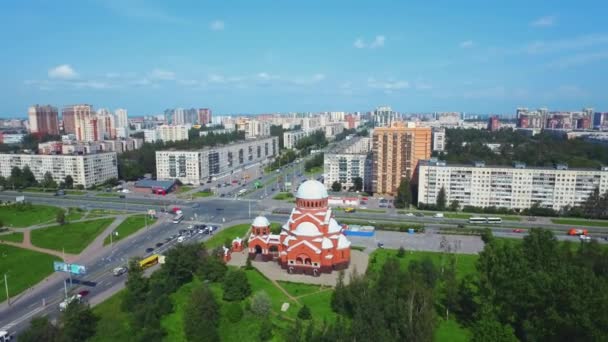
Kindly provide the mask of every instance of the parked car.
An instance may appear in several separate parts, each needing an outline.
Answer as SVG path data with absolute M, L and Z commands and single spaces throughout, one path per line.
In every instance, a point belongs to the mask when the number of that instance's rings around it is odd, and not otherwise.
M 117 267 L 113 269 L 113 275 L 115 276 L 119 276 L 127 272 L 127 268 L 125 267 Z
M 378 248 L 384 248 L 384 244 L 382 242 L 378 242 L 377 245 Z
M 147 248 L 146 248 L 145 252 L 148 253 L 150 253 L 155 249 L 151 247 Z
M 409 212 L 405 214 L 405 216 L 412 217 L 416 216 L 415 215 L 414 213 Z
M 157 242 L 155 246 L 157 247 L 157 248 L 162 246 L 165 244 L 162 242 L 158 242 L 158 244 Z
M 82 297 L 80 298 L 88 296 L 90 293 L 91 292 L 87 290 L 83 290 L 77 293 Z
M 522 229 L 516 228 L 518 229 L 513 229 L 513 232 L 516 233 L 522 233 L 525 231 Z
M 179 243 L 182 243 L 185 239 L 185 237 L 181 236 L 177 239 L 178 244 Z

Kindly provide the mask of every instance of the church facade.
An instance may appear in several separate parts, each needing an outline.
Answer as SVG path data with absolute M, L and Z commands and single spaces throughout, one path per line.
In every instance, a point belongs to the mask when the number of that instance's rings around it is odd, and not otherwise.
M 310 180 L 301 184 L 296 194 L 296 206 L 292 211 L 288 220 L 282 227 L 280 234 L 272 234 L 269 221 L 265 217 L 259 216 L 254 219 L 248 241 L 248 252 L 250 257 L 258 260 L 269 261 L 276 260 L 283 269 L 290 273 L 302 273 L 316 276 L 322 273 L 330 273 L 334 270 L 346 269 L 350 262 L 350 242 L 344 234 L 343 229 L 333 217 L 332 211 L 328 204 L 328 194 L 323 184 L 315 180 Z

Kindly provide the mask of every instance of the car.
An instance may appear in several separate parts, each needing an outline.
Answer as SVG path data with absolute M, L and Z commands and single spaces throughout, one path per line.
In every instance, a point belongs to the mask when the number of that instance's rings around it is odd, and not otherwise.
M 79 292 L 78 291 L 78 295 L 82 296 L 80 297 L 85 297 L 89 295 L 90 293 L 91 292 L 87 290 L 83 290 Z
M 199 229 L 198 232 L 200 234 L 205 234 L 205 229 Z
M 150 253 L 154 251 L 154 248 L 150 247 L 148 248 L 146 248 L 145 252 L 148 253 Z
M 412 217 L 416 216 L 414 214 L 414 213 L 409 212 L 405 214 L 405 216 Z
M 167 237 L 165 240 L 165 242 L 168 242 L 172 240 L 174 238 L 170 237 Z
M 221 197 L 225 197 L 225 194 L 222 193 L 220 196 Z
M 384 248 L 384 244 L 382 242 L 378 242 L 377 245 L 377 247 L 381 249 Z
M 361 200 L 366 201 L 368 201 L 368 197 L 362 197 Z
M 390 205 L 388 205 L 387 208 L 389 208 L 389 209 L 393 207 Z
M 419 217 L 424 217 L 424 214 L 419 212 L 418 212 L 414 214 L 416 215 L 414 216 Z
M 376 224 L 376 221 L 370 220 L 367 222 L 371 224 Z
M 219 208 L 219 207 L 215 209 L 218 211 L 222 211 L 225 209 L 223 208 Z
M 516 228 L 518 229 L 513 229 L 513 233 L 522 233 L 525 231 L 522 229 Z
M 200 204 L 198 203 L 194 203 L 192 206 L 192 208 L 199 208 Z
M 80 302 L 82 297 L 78 294 L 76 294 L 66 299 L 59 304 L 59 310 L 63 312 L 64 311 L 65 311 L 67 307 L 71 302 L 76 301 Z
M 190 225 L 186 228 L 189 230 L 194 229 L 194 226 L 192 225 Z
M 160 211 L 164 213 L 165 211 L 166 213 L 166 209 L 165 208 L 161 208 Z
M 580 235 L 579 237 L 581 241 L 587 242 L 591 241 L 591 237 L 587 235 Z
M 123 194 L 122 194 L 118 197 L 121 199 L 125 199 L 127 197 Z
M 271 187 L 271 191 L 274 192 L 275 190 L 274 186 L 272 189 Z
M 114 276 L 119 276 L 127 272 L 127 268 L 125 267 L 115 267 L 112 272 Z
M 360 205 L 367 205 L 367 202 L 365 201 L 360 201 Z
M 222 187 L 222 184 L 217 184 L 217 187 L 220 188 Z
M 179 243 L 182 243 L 185 239 L 185 237 L 181 236 L 177 239 L 178 244 Z
M 157 242 L 155 246 L 157 247 L 157 248 L 162 246 L 165 244 L 162 242 L 158 242 L 158 244 Z

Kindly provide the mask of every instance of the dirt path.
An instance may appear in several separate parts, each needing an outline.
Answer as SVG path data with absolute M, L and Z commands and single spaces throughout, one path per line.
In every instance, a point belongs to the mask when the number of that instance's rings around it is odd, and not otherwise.
M 66 262 L 70 262 L 78 257 L 77 255 L 67 253 L 63 254 L 61 251 L 57 251 L 38 247 L 31 245 L 31 242 L 28 246 L 23 243 L 18 243 L 12 242 L 4 241 L 0 243 L 11 246 L 30 250 L 42 253 L 53 255 L 61 259 L 65 259 Z
M 301 305 L 301 304 L 298 299 L 290 294 L 282 287 L 280 285 L 276 280 L 272 279 L 270 279 L 273 284 L 279 289 L 291 300 Z
M 333 290 L 333 288 L 331 287 L 322 288 L 324 287 L 322 285 L 321 287 L 318 291 L 301 295 L 294 298 L 299 299 L 308 296 L 315 295 L 324 292 Z

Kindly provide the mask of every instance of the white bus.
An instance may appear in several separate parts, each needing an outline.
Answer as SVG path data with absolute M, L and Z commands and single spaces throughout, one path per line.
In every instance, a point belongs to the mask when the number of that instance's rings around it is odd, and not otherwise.
M 502 223 L 502 218 L 498 217 L 488 217 L 487 219 L 487 223 L 498 223 L 496 224 Z
M 184 216 L 181 212 L 180 214 L 177 214 L 173 219 L 173 223 L 177 224 L 179 223 L 183 220 Z
M 469 223 L 474 224 L 480 224 L 487 223 L 487 218 L 485 217 L 470 217 L 469 219 Z

